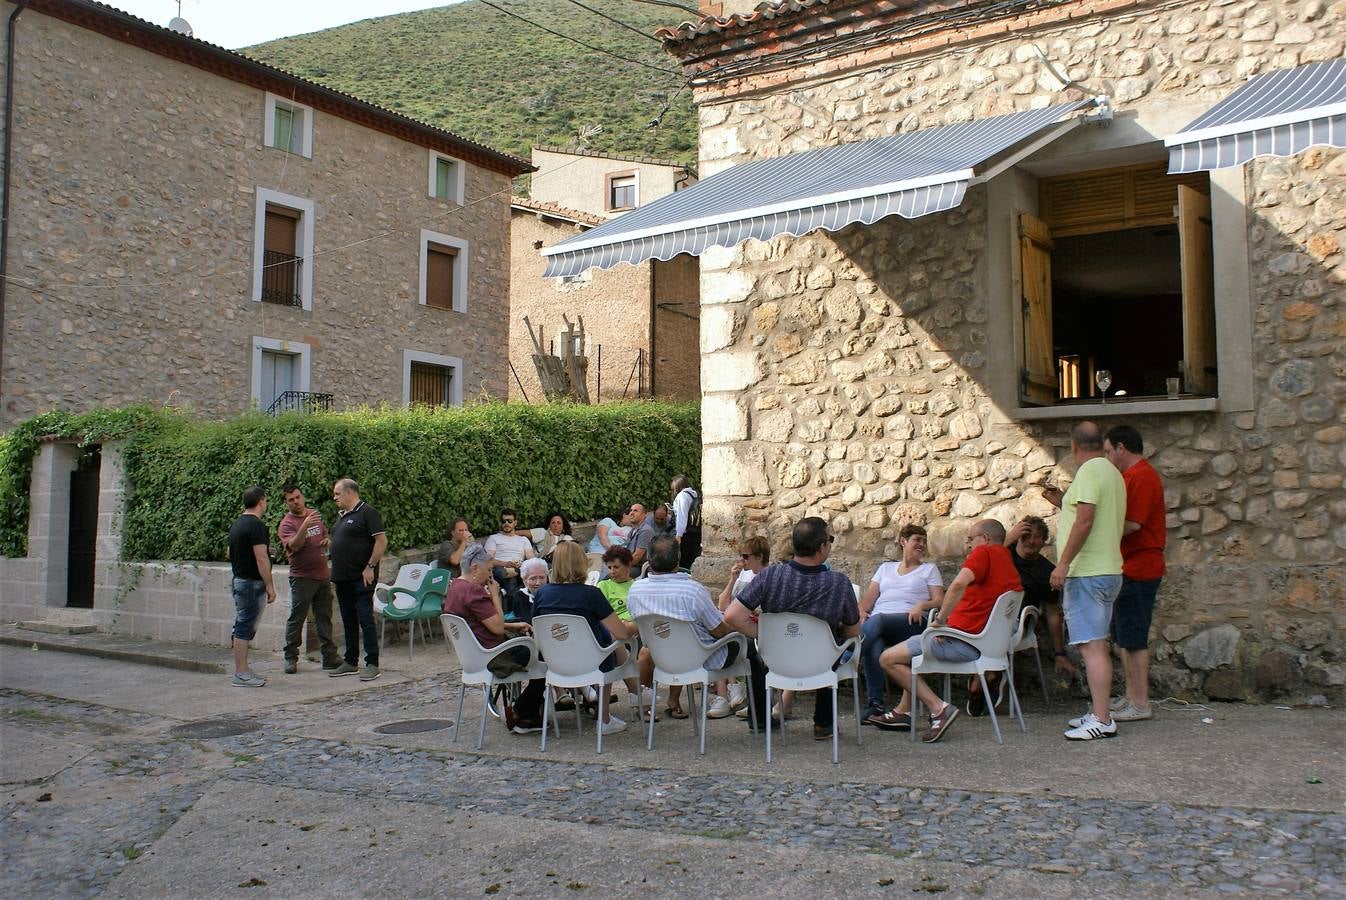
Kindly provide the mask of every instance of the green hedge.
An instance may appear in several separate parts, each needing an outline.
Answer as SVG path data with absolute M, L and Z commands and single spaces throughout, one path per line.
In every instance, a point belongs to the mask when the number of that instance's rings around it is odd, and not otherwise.
M 329 495 L 334 479 L 348 475 L 361 483 L 364 498 L 383 513 L 391 549 L 431 546 L 440 540 L 451 516 L 466 516 L 479 536 L 492 531 L 500 507 L 515 507 L 527 526 L 555 508 L 578 520 L 610 513 L 625 502 L 667 500 L 669 476 L 681 472 L 700 478 L 699 406 L 695 404 L 625 403 L 598 406 L 486 404 L 453 409 L 421 408 L 270 417 L 254 414 L 219 423 L 192 422 L 176 414 L 141 409 L 92 414 L 114 422 L 91 430 L 85 416 L 41 417 L 16 429 L 0 449 L 4 496 L 3 553 L 21 556 L 26 538 L 28 477 L 37 435 L 52 432 L 93 442 L 126 436 L 124 463 L 130 488 L 122 554 L 127 559 L 224 559 L 228 526 L 238 513 L 241 490 L 260 483 L 271 497 L 266 523 L 273 529 L 283 512 L 279 488 L 288 480 L 297 482 L 330 523 L 336 512 Z

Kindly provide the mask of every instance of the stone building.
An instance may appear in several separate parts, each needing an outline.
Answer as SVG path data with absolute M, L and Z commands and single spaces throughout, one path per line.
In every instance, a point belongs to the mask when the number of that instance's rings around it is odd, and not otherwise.
M 1187 170 L 1165 144 L 1250 78 L 1342 57 L 1346 4 L 1312 0 L 1066 0 L 1050 3 L 791 0 L 661 31 L 666 49 L 682 61 L 700 111 L 699 185 L 550 250 L 548 274 L 687 251 L 701 258 L 704 516 L 707 528 L 701 574 L 719 581 L 741 536 L 762 531 L 778 540 L 804 514 L 826 517 L 838 539 L 833 558 L 859 582 L 896 551 L 895 534 L 903 522 L 925 523 L 940 562 L 955 566 L 970 523 L 987 515 L 1008 522 L 1028 512 L 1053 518 L 1039 485 L 1070 480 L 1069 427 L 1080 419 L 1137 426 L 1166 485 L 1169 566 L 1151 639 L 1156 690 L 1220 698 L 1346 693 L 1346 489 L 1346 254 L 1346 156 L 1338 149 L 1346 124 L 1340 83 L 1247 127 L 1277 138 L 1272 152 L 1236 165 Z M 1286 151 L 1278 140 L 1294 128 L 1313 138 Z M 1113 374 L 1104 397 L 1094 379 L 1105 368 Z M 1210 146 L 1234 147 L 1228 130 Z
M 206 43 L 87 0 L 35 0 L 19 14 L 14 27 L 12 153 L 6 174 L 10 214 L 4 260 L 2 426 L 54 407 L 76 411 L 148 400 L 188 406 L 208 417 L 318 401 L 329 395 L 334 405 L 461 402 L 464 397 L 505 394 L 509 368 L 498 349 L 507 342 L 509 197 L 511 178 L 531 169 L 526 162 Z
M 588 389 L 591 400 L 645 397 L 693 399 L 699 396 L 699 282 L 697 260 L 690 256 L 584 273 L 565 279 L 543 277 L 544 264 L 537 251 L 696 182 L 695 170 L 673 161 L 535 146 L 532 153 L 531 197 L 512 200 L 510 307 L 510 396 L 538 401 L 543 395 L 532 357 L 535 348 L 522 319 L 527 316 L 534 327 L 542 326 L 548 351 L 560 353 L 552 344 L 564 334 L 564 317 L 583 317 L 587 332 Z

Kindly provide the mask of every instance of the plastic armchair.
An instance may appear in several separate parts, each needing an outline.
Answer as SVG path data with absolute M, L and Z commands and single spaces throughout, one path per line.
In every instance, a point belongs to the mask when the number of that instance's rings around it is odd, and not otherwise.
M 658 615 L 644 615 L 636 618 L 642 644 L 650 651 L 654 664 L 653 681 L 648 723 L 647 750 L 652 750 L 653 746 L 656 695 L 660 684 L 688 686 L 690 695 L 693 686 L 701 686 L 699 729 L 696 716 L 692 717 L 694 737 L 699 733 L 699 752 L 704 755 L 709 686 L 713 682 L 740 676 L 750 676 L 747 637 L 737 633 L 727 635 L 708 645 L 702 643 L 691 623 Z M 738 645 L 738 653 L 733 662 L 719 669 L 706 669 L 705 663 L 717 650 L 731 644 Z M 755 702 L 749 690 L 749 721 L 756 732 Z
M 830 625 L 809 615 L 789 613 L 764 613 L 759 617 L 757 642 L 762 658 L 768 669 L 766 676 L 766 702 L 768 710 L 772 709 L 772 689 L 803 690 L 830 688 L 832 693 L 833 720 L 832 761 L 838 764 L 838 688 L 840 681 L 848 679 L 854 681 L 853 694 L 857 747 L 862 744 L 858 676 L 860 637 L 851 637 L 837 645 Z M 767 763 L 772 759 L 772 725 L 768 723 L 766 741 Z M 842 661 L 848 649 L 851 655 Z M 784 738 L 783 719 L 780 734 Z
M 1030 605 L 1023 607 L 1020 613 L 1018 627 L 1011 640 L 1010 665 L 1009 676 L 1012 681 L 1015 655 L 1020 651 L 1033 650 L 1033 658 L 1036 663 L 1045 705 L 1051 706 L 1046 679 L 1038 649 L 1039 645 L 1036 631 L 1037 621 L 1040 615 L 1037 607 Z
M 608 686 L 626 678 L 638 676 L 634 643 L 628 640 L 616 640 L 605 647 L 599 644 L 587 620 L 583 616 L 564 614 L 536 615 L 532 623 L 534 638 L 547 664 L 546 677 L 548 689 L 545 693 L 541 750 L 546 750 L 548 724 L 555 715 L 552 687 L 568 688 L 596 687 L 598 691 L 597 752 L 601 754 L 603 743 L 602 723 L 608 704 Z M 602 662 L 618 648 L 624 646 L 628 649 L 627 661 L 608 672 L 601 671 Z M 582 716 L 577 702 L 576 717 L 578 730 L 582 735 Z
M 959 675 L 976 675 L 979 679 L 997 742 L 1004 744 L 992 699 L 987 688 L 985 672 L 1004 671 L 1009 685 L 1011 714 L 1016 715 L 1022 732 L 1026 729 L 1009 668 L 1012 641 L 1023 595 L 1022 591 L 1009 591 L 998 597 L 981 632 L 974 634 L 945 626 L 928 627 L 921 635 L 921 655 L 911 661 L 912 678 L 910 687 L 913 704 L 911 732 L 913 742 L 917 739 L 916 723 L 920 705 L 916 687 L 918 676 L 928 674 Z M 961 639 L 981 651 L 977 659 L 964 662 L 953 662 L 934 659 L 931 649 L 933 638 L 941 636 Z
M 436 619 L 441 615 L 445 596 L 449 588 L 450 572 L 445 569 L 434 568 L 421 564 L 411 564 L 400 568 L 396 582 L 392 586 L 378 585 L 375 590 L 374 610 L 381 615 L 380 646 L 382 650 L 388 620 L 410 622 L 409 659 L 414 658 L 414 642 L 417 623 Z M 383 597 L 379 598 L 379 588 L 386 588 Z M 406 569 L 415 570 L 404 575 Z
M 446 613 L 439 616 L 447 638 L 446 650 L 450 647 L 457 657 L 461 669 L 460 688 L 452 740 L 457 742 L 467 685 L 481 686 L 483 696 L 483 704 L 477 750 L 483 746 L 491 694 L 497 686 L 513 684 L 545 677 L 546 665 L 539 660 L 537 646 L 531 637 L 521 636 L 507 640 L 490 649 L 483 648 L 466 620 L 459 616 Z M 503 677 L 497 676 L 489 670 L 490 661 L 516 647 L 524 647 L 529 651 L 527 669 Z

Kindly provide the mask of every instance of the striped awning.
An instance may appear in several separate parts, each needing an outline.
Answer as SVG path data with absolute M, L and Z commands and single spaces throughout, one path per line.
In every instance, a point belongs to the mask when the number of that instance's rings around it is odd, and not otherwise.
M 733 167 L 542 251 L 548 262 L 544 277 L 572 276 L 593 267 L 605 269 L 622 262 L 637 263 L 650 259 L 667 260 L 685 252 L 696 256 L 710 246 L 733 246 L 749 238 L 765 240 L 780 234 L 801 235 L 819 228 L 834 232 L 856 222 L 869 224 L 891 215 L 913 218 L 958 207 L 968 186 L 993 175 L 977 168 L 1062 122 L 1071 112 L 1096 101 L 1083 100 L 1073 103 L 757 161 Z
M 1169 148 L 1169 173 L 1176 174 L 1236 166 L 1260 156 L 1292 156 L 1316 145 L 1346 147 L 1346 59 L 1336 59 L 1258 75 L 1164 142 Z

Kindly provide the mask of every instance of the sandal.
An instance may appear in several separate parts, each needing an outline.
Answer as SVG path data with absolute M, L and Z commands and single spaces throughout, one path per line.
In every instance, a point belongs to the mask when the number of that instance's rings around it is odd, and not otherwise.
M 688 718 L 688 714 L 679 706 L 670 706 L 666 707 L 665 713 L 671 718 L 678 720 L 683 720 Z

